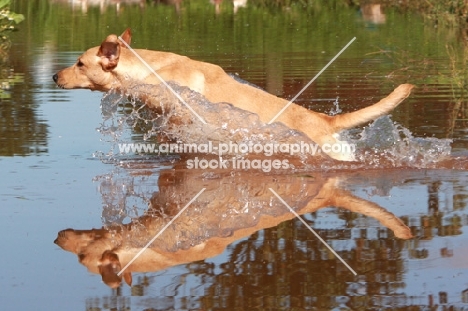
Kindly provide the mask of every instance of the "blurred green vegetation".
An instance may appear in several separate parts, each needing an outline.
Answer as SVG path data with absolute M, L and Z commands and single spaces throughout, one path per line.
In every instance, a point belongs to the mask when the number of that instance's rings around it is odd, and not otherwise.
M 10 11 L 9 6 L 10 8 L 11 0 L 0 0 L 0 32 L 2 32 L 6 30 L 10 30 L 14 29 L 15 25 L 19 23 L 24 20 L 24 16 L 22 14 L 18 14 L 14 12 Z
M 16 0 L 14 9 L 25 14 L 30 21 L 25 30 L 29 39 L 37 42 L 56 41 L 58 51 L 81 51 L 98 44 L 110 33 L 120 34 L 126 27 L 131 27 L 134 34 L 134 47 L 162 50 L 168 50 L 189 55 L 211 55 L 225 58 L 231 55 L 263 55 L 269 52 L 304 52 L 313 53 L 341 49 L 352 37 L 357 37 L 356 43 L 364 47 L 368 47 L 374 51 L 394 47 L 404 50 L 423 52 L 427 55 L 445 54 L 445 46 L 437 43 L 455 39 L 458 34 L 454 31 L 442 33 L 421 22 L 400 16 L 397 9 L 386 9 L 387 23 L 383 25 L 367 24 L 360 19 L 359 8 L 341 0 L 323 1 L 261 1 L 251 0 L 246 8 L 242 8 L 234 15 L 231 1 L 222 1 L 221 6 L 221 13 L 217 15 L 215 7 L 206 0 L 183 1 L 178 11 L 173 6 L 165 5 L 149 4 L 143 9 L 138 6 L 125 6 L 119 13 L 111 6 L 101 9 L 97 7 L 89 7 L 86 13 L 73 9 L 66 5 L 52 5 L 48 1 L 34 0 Z
M 371 3 L 379 3 L 388 7 L 393 7 L 402 10 L 411 10 L 419 13 L 426 18 L 438 24 L 442 24 L 466 28 L 468 25 L 468 2 L 465 0 L 392 0 L 343 0 L 343 1 L 355 6 Z

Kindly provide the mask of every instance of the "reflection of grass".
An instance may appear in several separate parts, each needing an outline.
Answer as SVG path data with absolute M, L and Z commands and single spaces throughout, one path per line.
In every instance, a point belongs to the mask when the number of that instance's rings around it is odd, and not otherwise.
M 425 16 L 438 22 L 442 22 L 457 23 L 461 21 L 466 21 L 468 14 L 468 3 L 464 0 L 414 0 L 410 1 L 407 1 L 406 5 L 411 8 L 422 12 Z M 398 5 L 401 5 L 401 1 L 392 1 L 394 2 L 398 2 Z
M 446 47 L 450 62 L 450 76 L 449 78 L 452 88 L 454 102 L 452 115 L 453 120 L 451 126 L 452 133 L 455 127 L 455 122 L 459 121 L 463 127 L 466 127 L 468 118 L 467 112 L 468 112 L 467 108 L 466 97 L 468 89 L 468 78 L 466 68 L 468 53 L 468 49 L 466 46 L 461 53 L 457 53 L 452 46 L 447 45 Z
M 440 72 L 435 60 L 431 57 L 426 56 L 430 53 L 425 51 L 421 52 L 400 49 L 395 47 L 388 49 L 377 47 L 377 51 L 365 54 L 367 59 L 372 59 L 373 57 L 385 59 L 387 65 L 382 72 L 385 72 L 385 77 L 394 84 L 408 83 L 408 81 L 421 87 L 427 84 L 437 84 L 439 80 Z M 368 74 L 376 74 L 372 72 Z
M 8 91 L 13 83 L 23 82 L 23 78 L 22 75 L 15 73 L 8 67 L 8 55 L 10 47 L 10 40 L 7 33 L 15 29 L 15 25 L 24 20 L 24 16 L 10 11 L 9 6 L 11 0 L 0 0 L 0 99 L 10 98 Z
M 453 47 L 447 45 L 446 47 L 450 62 L 450 70 L 451 74 L 450 77 L 450 81 L 454 90 L 454 98 L 462 99 L 466 97 L 466 93 L 468 90 L 468 80 L 466 68 L 467 62 L 468 52 L 467 47 L 463 49 L 462 53 L 457 53 Z M 455 94 L 455 89 L 456 89 L 462 92 L 458 94 Z
M 451 105 L 452 115 L 450 122 L 450 136 L 452 135 L 456 122 L 462 122 L 457 124 L 467 128 L 468 124 L 468 104 L 466 101 L 468 93 L 468 73 L 466 69 L 468 53 L 468 47 L 465 46 L 461 52 L 457 45 L 446 45 L 446 51 L 450 64 L 448 71 L 443 70 L 439 70 L 428 61 L 423 58 L 412 56 L 414 51 L 409 55 L 405 55 L 398 53 L 391 55 L 385 54 L 397 63 L 402 65 L 388 76 L 392 77 L 396 74 L 406 74 L 412 77 L 414 83 L 414 78 L 419 76 L 422 80 L 424 84 L 447 84 L 451 86 L 452 92 L 452 101 Z M 348 3 L 355 5 L 361 5 L 367 3 L 378 2 L 388 7 L 394 7 L 400 10 L 411 10 L 419 13 L 427 20 L 437 25 L 454 26 L 458 29 L 458 33 L 463 40 L 468 39 L 468 1 L 464 0 L 413 0 L 409 1 L 391 0 L 383 0 L 379 1 L 367 0 L 347 0 Z
M 360 5 L 370 3 L 378 3 L 393 7 L 400 9 L 407 9 L 419 12 L 426 18 L 432 20 L 437 23 L 454 25 L 455 23 L 466 27 L 468 15 L 468 2 L 465 0 L 413 0 L 409 1 L 393 0 L 383 0 L 379 1 L 367 0 L 344 0 L 355 5 Z
M 325 6 L 331 7 L 342 6 L 360 6 L 373 3 L 380 4 L 389 7 L 394 7 L 398 9 L 407 9 L 419 12 L 426 18 L 433 20 L 438 23 L 447 23 L 451 24 L 458 23 L 465 24 L 468 20 L 468 1 L 464 0 L 411 0 L 406 1 L 396 0 L 332 0 L 322 1 L 300 0 L 249 0 L 249 2 L 257 6 L 286 9 L 295 6 L 306 8 L 312 6 L 316 8 L 321 8 Z

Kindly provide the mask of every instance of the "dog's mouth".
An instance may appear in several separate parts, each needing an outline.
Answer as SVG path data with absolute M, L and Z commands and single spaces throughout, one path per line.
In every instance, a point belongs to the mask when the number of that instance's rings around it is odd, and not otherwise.
M 63 89 L 67 89 L 70 87 L 67 87 L 67 83 L 62 83 L 60 82 L 60 78 L 58 74 L 54 74 L 52 77 L 53 80 L 59 88 Z M 62 80 L 63 82 L 63 79 Z
M 52 77 L 53 81 L 56 83 L 59 88 L 65 89 L 65 85 L 63 83 L 59 83 L 59 78 L 58 74 L 54 74 Z
M 87 89 L 93 91 L 97 90 L 100 91 L 104 91 L 104 92 L 108 91 L 108 89 L 96 87 L 95 85 L 87 83 L 88 84 L 82 85 L 69 85 L 71 84 L 66 82 L 66 81 L 63 83 L 60 82 L 60 78 L 58 74 L 54 74 L 52 77 L 53 80 L 59 88 L 64 89 Z

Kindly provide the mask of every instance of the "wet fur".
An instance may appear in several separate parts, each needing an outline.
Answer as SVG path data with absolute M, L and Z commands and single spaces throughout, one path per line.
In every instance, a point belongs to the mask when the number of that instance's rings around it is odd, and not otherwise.
M 230 103 L 237 107 L 257 114 L 263 123 L 268 123 L 281 109 L 287 105 L 288 101 L 247 84 L 238 81 L 228 74 L 220 67 L 216 65 L 191 59 L 187 57 L 171 53 L 140 49 L 133 50 L 143 59 L 166 81 L 173 81 L 200 93 L 213 103 L 226 102 Z M 79 57 L 77 63 L 70 67 L 60 71 L 52 77 L 59 87 L 66 89 L 77 89 L 81 88 L 106 92 L 114 88 L 118 89 L 129 79 L 148 84 L 157 84 L 162 83 L 134 54 L 128 47 L 131 42 L 131 32 L 128 28 L 119 38 L 115 35 L 109 35 L 100 46 L 89 49 Z M 390 112 L 410 95 L 413 85 L 407 84 L 401 84 L 390 95 L 373 105 L 354 112 L 333 116 L 315 112 L 295 104 L 290 105 L 276 120 L 291 128 L 301 131 L 307 135 L 311 140 L 320 145 L 342 143 L 337 138 L 340 131 L 358 126 L 375 119 Z M 329 153 L 332 158 L 349 161 L 354 159 L 353 154 Z

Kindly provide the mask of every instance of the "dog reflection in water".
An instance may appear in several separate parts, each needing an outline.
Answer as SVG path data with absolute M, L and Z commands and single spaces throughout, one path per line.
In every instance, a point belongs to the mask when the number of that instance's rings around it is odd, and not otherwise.
M 300 215 L 313 212 L 328 206 L 338 207 L 375 218 L 392 231 L 397 238 L 408 239 L 412 237 L 410 230 L 399 218 L 372 202 L 359 198 L 340 187 L 341 176 L 322 173 L 311 176 L 271 175 L 245 171 L 231 172 L 218 172 L 211 178 L 206 178 L 203 171 L 175 169 L 161 172 L 158 182 L 159 192 L 154 193 L 145 215 L 134 219 L 128 224 L 104 227 L 100 229 L 82 230 L 67 229 L 59 232 L 55 243 L 65 250 L 77 255 L 80 263 L 87 267 L 90 272 L 100 274 L 104 283 L 113 288 L 119 287 L 123 279 L 128 285 L 132 284 L 132 273 L 158 271 L 182 264 L 210 258 L 222 253 L 230 243 L 266 228 L 270 228 L 295 217 L 288 209 L 269 189 L 270 187 Z M 207 188 L 166 230 L 121 273 L 122 268 L 126 266 L 165 225 L 203 188 Z M 356 174 L 374 174 L 361 172 Z

